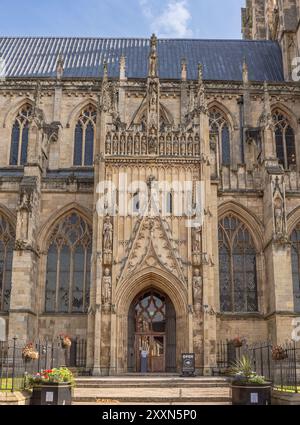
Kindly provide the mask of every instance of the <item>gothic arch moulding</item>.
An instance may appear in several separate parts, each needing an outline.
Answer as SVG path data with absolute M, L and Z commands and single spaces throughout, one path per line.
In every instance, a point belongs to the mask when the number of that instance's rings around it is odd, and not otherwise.
M 185 316 L 187 311 L 187 290 L 176 277 L 162 270 L 150 268 L 149 269 L 145 269 L 117 285 L 115 295 L 118 314 L 127 315 L 131 304 L 138 295 L 145 290 L 152 288 L 159 290 L 167 295 L 173 303 L 177 317 Z
M 259 220 L 250 210 L 246 208 L 242 205 L 236 202 L 232 201 L 227 201 L 219 206 L 218 213 L 218 222 L 227 215 L 231 213 L 237 217 L 248 229 L 253 239 L 257 252 L 261 252 L 262 250 L 264 238 L 263 235 L 263 225 Z
M 92 211 L 86 208 L 75 202 L 73 202 L 66 205 L 57 211 L 52 214 L 41 227 L 38 233 L 37 240 L 38 245 L 43 253 L 47 248 L 47 244 L 52 231 L 56 224 L 67 215 L 71 213 L 76 213 L 79 215 L 91 225 L 92 225 Z
M 71 111 L 68 116 L 67 122 L 66 125 L 67 128 L 75 127 L 75 123 L 76 124 L 80 114 L 82 110 L 89 106 L 90 106 L 94 107 L 97 111 L 97 102 L 92 98 L 88 98 L 75 106 Z
M 130 126 L 128 127 L 130 127 L 134 124 L 140 124 L 143 118 L 143 117 L 147 111 L 147 104 L 144 103 L 144 100 L 143 102 L 139 107 L 134 113 L 131 119 Z M 173 125 L 174 123 L 174 119 L 172 114 L 167 107 L 160 102 L 160 113 L 161 115 L 167 123 L 169 125 Z
M 296 208 L 288 214 L 287 221 L 287 230 L 289 237 L 297 225 L 298 224 L 300 223 L 300 206 L 299 206 Z
M 8 110 L 4 116 L 3 122 L 2 124 L 3 128 L 11 127 L 19 111 L 23 106 L 28 105 L 34 106 L 34 102 L 29 98 L 25 98 L 14 103 Z M 44 116 L 44 111 L 43 114 Z
M 15 228 L 16 226 L 16 215 L 9 209 L 4 205 L 0 203 L 0 215 L 3 215 L 11 225 Z
M 209 111 L 214 108 L 218 109 L 219 111 L 223 113 L 231 128 L 231 130 L 233 130 L 237 128 L 239 128 L 239 124 L 235 117 L 226 106 L 215 100 L 208 104 L 208 109 Z
M 297 117 L 295 115 L 293 111 L 283 104 L 279 102 L 275 102 L 277 103 L 271 105 L 271 110 L 273 114 L 275 110 L 278 110 L 284 114 L 288 119 L 290 123 L 290 124 L 294 129 L 296 131 L 298 125 L 297 121 Z
M 276 111 L 274 110 L 279 110 L 288 120 L 290 124 L 294 130 L 296 132 L 298 125 L 297 117 L 295 115 L 292 110 L 291 110 L 286 106 L 280 102 L 276 102 L 271 104 L 271 110 L 272 114 Z M 260 115 L 257 125 L 259 128 L 260 124 L 261 116 Z

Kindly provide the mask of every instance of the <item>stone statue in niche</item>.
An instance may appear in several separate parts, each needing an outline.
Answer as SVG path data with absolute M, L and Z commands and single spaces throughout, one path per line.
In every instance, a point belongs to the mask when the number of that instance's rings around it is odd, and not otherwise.
M 200 266 L 201 264 L 201 227 L 199 226 L 200 227 L 193 228 L 192 235 L 192 250 L 193 264 L 196 266 Z
M 164 137 L 162 136 L 160 136 L 159 143 L 159 153 L 160 155 L 164 155 Z
M 151 126 L 155 126 L 156 129 L 158 125 L 158 86 L 156 82 L 152 81 L 149 84 L 149 114 L 148 125 Z
M 120 141 L 120 153 L 121 155 L 125 154 L 125 143 L 126 145 L 125 135 L 123 134 L 121 134 Z
M 140 137 L 137 135 L 136 134 L 134 141 L 135 146 L 134 149 L 135 154 L 140 154 Z
M 179 151 L 179 145 L 178 138 L 176 135 L 173 145 L 173 153 L 174 155 L 178 155 Z
M 197 227 L 193 229 L 193 252 L 200 252 L 201 250 L 200 244 L 201 228 L 199 227 Z
M 130 156 L 131 155 L 134 153 L 133 150 L 133 140 L 131 135 L 129 135 L 127 141 L 127 152 Z
M 113 138 L 113 152 L 116 156 L 118 153 L 118 138 L 116 134 L 115 134 Z
M 166 139 L 166 155 L 171 155 L 172 145 L 171 141 L 171 137 L 168 135 Z
M 284 215 L 283 206 L 283 202 L 281 198 L 279 197 L 277 197 L 274 201 L 274 213 L 275 229 L 275 233 L 279 236 L 283 234 L 283 219 Z
M 111 250 L 112 248 L 112 241 L 113 231 L 113 227 L 111 223 L 111 220 L 109 216 L 108 215 L 105 219 L 104 223 L 103 236 L 104 236 L 103 243 L 104 250 Z
M 111 137 L 110 132 L 108 135 L 107 133 L 106 142 L 106 154 L 110 155 L 112 153 L 111 150 Z
M 108 215 L 105 219 L 103 227 L 103 246 L 104 256 L 103 260 L 105 265 L 112 264 L 112 257 L 113 237 L 113 226 L 111 222 L 111 220 L 109 216 Z
M 109 268 L 105 268 L 102 283 L 102 303 L 105 305 L 110 305 L 111 303 L 111 279 L 110 270 Z
M 192 156 L 193 152 L 193 140 L 191 136 L 189 136 L 188 141 L 187 149 L 188 151 L 188 155 L 191 156 Z
M 146 155 L 147 153 L 147 143 L 146 136 L 144 135 L 142 136 L 141 145 L 141 153 L 142 155 Z
M 157 152 L 157 141 L 155 129 L 153 126 L 150 131 L 148 146 L 149 155 L 150 154 L 156 154 Z
M 196 310 L 199 310 L 200 309 L 202 305 L 203 293 L 203 280 L 201 275 L 199 269 L 195 269 L 193 279 L 193 290 L 194 306 Z

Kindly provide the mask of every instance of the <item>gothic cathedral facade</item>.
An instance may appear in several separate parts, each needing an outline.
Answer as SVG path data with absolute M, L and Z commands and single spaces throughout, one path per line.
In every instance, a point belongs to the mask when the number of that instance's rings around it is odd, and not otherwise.
M 143 356 L 148 356 L 148 372 L 175 372 L 180 370 L 181 353 L 194 353 L 199 374 L 210 375 L 216 364 L 218 342 L 240 337 L 251 343 L 269 340 L 278 344 L 292 338 L 300 315 L 300 87 L 295 70 L 300 52 L 300 6 L 298 0 L 248 0 L 242 15 L 244 40 L 159 40 L 153 35 L 151 39 L 0 38 L 0 52 L 5 71 L 0 79 L 0 320 L 5 339 L 18 338 L 28 342 L 38 337 L 52 339 L 63 333 L 87 340 L 87 367 L 95 374 L 119 374 L 143 371 Z M 188 210 L 182 208 L 186 194 L 190 201 Z M 199 186 L 202 208 L 198 217 Z

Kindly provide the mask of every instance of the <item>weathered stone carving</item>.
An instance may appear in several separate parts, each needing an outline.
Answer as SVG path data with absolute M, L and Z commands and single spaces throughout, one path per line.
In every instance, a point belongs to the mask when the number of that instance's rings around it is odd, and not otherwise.
M 102 301 L 103 305 L 110 306 L 111 304 L 111 282 L 112 284 L 111 277 L 110 269 L 105 267 L 104 273 L 104 275 L 102 281 Z
M 63 76 L 64 70 L 64 59 L 61 53 L 58 56 L 57 62 L 56 65 L 56 76 L 57 80 L 61 80 Z
M 37 205 L 37 181 L 35 177 L 24 177 L 20 185 L 19 201 L 17 208 L 18 216 L 16 232 L 16 249 L 21 250 L 30 249 L 34 243 L 34 233 L 35 229 L 34 222 L 34 212 Z
M 205 114 L 209 113 L 208 112 L 208 108 L 204 85 L 203 80 L 203 68 L 201 64 L 199 64 L 198 67 L 198 85 L 196 90 L 195 107 L 195 112 L 199 114 L 201 112 Z
M 132 235 L 132 239 L 128 245 L 125 262 L 118 279 L 118 281 L 125 279 L 134 272 L 147 267 L 154 267 L 158 269 L 166 270 L 174 274 L 184 283 L 186 283 L 186 278 L 183 272 L 184 268 L 181 259 L 176 243 L 171 239 L 171 232 L 167 222 L 161 217 L 152 217 L 144 216 L 137 224 Z
M 200 266 L 201 264 L 201 227 L 197 227 L 192 229 L 192 250 L 193 264 L 196 266 Z
M 154 33 L 151 38 L 150 45 L 151 43 L 151 50 L 149 58 L 149 77 L 155 78 L 156 76 L 157 78 L 157 38 Z
M 276 176 L 275 180 L 273 180 L 273 205 L 274 227 L 274 239 L 277 241 L 283 241 L 287 239 L 286 217 L 285 204 L 285 193 L 283 177 Z
M 269 129 L 273 130 L 274 126 L 274 124 L 271 109 L 270 99 L 267 82 L 265 82 L 264 85 L 264 101 L 263 112 L 260 118 L 260 126 L 264 129 Z
M 194 271 L 193 282 L 193 290 L 194 306 L 195 310 L 199 311 L 202 307 L 203 301 L 203 280 L 199 269 L 195 269 Z
M 99 100 L 99 109 L 100 111 L 112 114 L 114 120 L 116 120 L 118 115 L 117 110 L 117 90 L 116 85 L 112 82 L 108 82 L 108 71 L 107 64 L 105 61 L 104 66 L 104 71 Z
M 103 261 L 104 265 L 108 265 L 112 264 L 112 257 L 113 237 L 113 226 L 111 222 L 111 218 L 108 216 L 106 216 L 103 226 Z

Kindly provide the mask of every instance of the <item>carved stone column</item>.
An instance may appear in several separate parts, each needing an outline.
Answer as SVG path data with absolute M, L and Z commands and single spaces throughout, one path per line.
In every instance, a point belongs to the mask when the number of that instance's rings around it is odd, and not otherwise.
M 293 297 L 293 288 L 290 245 L 287 233 L 286 202 L 284 176 L 284 172 L 280 167 L 276 168 L 266 168 L 265 175 L 264 206 L 265 242 L 266 280 L 266 299 L 265 305 L 268 321 L 269 337 L 275 342 L 280 343 L 291 338 L 292 328 L 292 315 L 294 310 Z
M 216 311 L 214 262 L 215 252 L 215 242 L 212 238 L 216 231 L 216 225 L 217 191 L 212 189 L 211 180 L 210 152 L 209 133 L 209 118 L 206 103 L 204 85 L 201 78 L 202 74 L 199 75 L 199 85 L 203 87 L 199 89 L 201 102 L 199 109 L 199 119 L 200 125 L 202 154 L 201 171 L 201 175 L 204 206 L 205 213 L 202 230 L 202 265 L 203 287 L 203 371 L 204 375 L 210 375 L 216 363 L 216 314 L 206 314 L 205 311 L 213 312 Z
M 32 340 L 37 336 L 37 316 L 38 312 L 36 308 L 37 302 L 36 298 L 37 290 L 38 263 L 39 257 L 39 250 L 36 244 L 37 230 L 39 225 L 40 205 L 40 193 L 41 179 L 39 167 L 25 167 L 24 176 L 20 185 L 19 200 L 17 211 L 16 240 L 13 259 L 12 282 L 9 323 L 9 338 L 17 337 L 25 342 Z
M 105 63 L 104 72 L 99 99 L 99 104 L 97 117 L 96 132 L 95 160 L 94 165 L 94 206 L 93 231 L 92 279 L 90 305 L 88 319 L 88 345 L 87 350 L 88 364 L 92 369 L 94 375 L 108 374 L 110 362 L 110 337 L 111 315 L 111 302 L 108 298 L 108 293 L 111 298 L 111 287 L 112 283 L 111 279 L 112 255 L 112 224 L 109 217 L 105 217 L 104 212 L 98 209 L 98 203 L 100 194 L 98 192 L 98 185 L 106 180 L 105 159 L 105 149 L 106 129 L 109 113 L 114 119 L 117 115 L 115 108 L 115 87 L 112 83 L 108 81 L 108 71 Z M 110 291 L 108 288 L 108 278 L 110 278 Z

